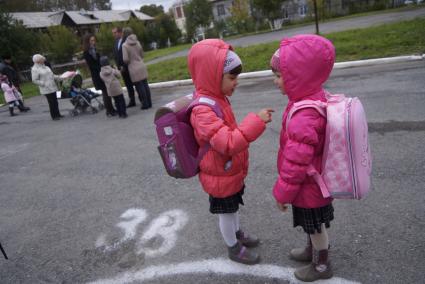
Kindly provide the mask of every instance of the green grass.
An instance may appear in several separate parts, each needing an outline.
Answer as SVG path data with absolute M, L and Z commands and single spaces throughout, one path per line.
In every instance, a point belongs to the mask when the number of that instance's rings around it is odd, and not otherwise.
M 362 29 L 358 29 L 341 32 L 326 34 L 324 36 L 332 41 L 336 48 L 336 62 L 387 57 L 400 55 L 425 54 L 425 18 L 418 18 L 418 19 Z M 268 69 L 270 57 L 279 46 L 279 41 L 269 43 L 256 45 L 243 48 L 236 48 L 236 51 L 240 56 L 243 62 L 244 72 L 258 71 Z M 186 57 L 181 57 L 149 65 L 149 82 L 159 82 L 164 81 L 186 79 L 190 78 L 187 69 Z

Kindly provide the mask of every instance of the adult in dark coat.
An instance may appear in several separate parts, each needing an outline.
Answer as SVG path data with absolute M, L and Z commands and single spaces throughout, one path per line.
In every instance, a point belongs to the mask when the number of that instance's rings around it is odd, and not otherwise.
M 10 82 L 16 87 L 18 91 L 22 94 L 22 92 L 20 88 L 20 79 L 18 74 L 13 65 L 11 55 L 7 54 L 6 54 L 2 56 L 2 60 L 0 63 L 0 73 L 6 75 L 9 81 Z
M 123 59 L 122 46 L 126 39 L 123 36 L 123 31 L 121 27 L 115 27 L 111 30 L 115 40 L 113 51 L 116 64 L 117 67 L 121 72 L 122 77 L 126 86 L 129 98 L 129 103 L 127 107 L 132 107 L 136 106 L 135 97 L 135 93 L 133 84 L 130 77 L 127 64 L 124 63 Z
M 100 65 L 100 54 L 96 50 L 96 37 L 90 34 L 85 36 L 83 44 L 84 49 L 83 56 L 89 68 L 91 75 L 94 87 L 97 90 L 101 90 L 107 116 L 115 116 L 116 112 L 113 107 L 111 98 L 107 94 L 106 86 L 100 77 L 101 66 Z

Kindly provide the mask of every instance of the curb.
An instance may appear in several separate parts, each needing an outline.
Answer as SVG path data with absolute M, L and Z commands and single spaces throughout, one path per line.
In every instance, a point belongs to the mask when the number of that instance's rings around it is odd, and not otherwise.
M 383 58 L 363 60 L 340 62 L 334 64 L 334 69 L 342 69 L 374 65 L 378 65 L 392 63 L 425 60 L 425 54 L 422 55 L 417 55 L 403 56 Z M 193 85 L 192 79 L 187 79 L 185 80 L 180 80 L 161 82 L 148 84 L 150 88 L 162 88 Z M 252 72 L 242 73 L 237 77 L 240 79 L 249 79 L 267 77 L 274 75 L 271 70 L 265 70 L 263 71 L 258 71 Z

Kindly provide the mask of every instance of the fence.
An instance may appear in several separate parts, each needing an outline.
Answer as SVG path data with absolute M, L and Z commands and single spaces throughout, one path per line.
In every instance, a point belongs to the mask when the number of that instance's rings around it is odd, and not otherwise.
M 84 59 L 71 62 L 62 64 L 53 65 L 52 68 L 53 73 L 58 74 L 60 74 L 66 71 L 79 69 L 82 73 L 83 77 L 87 77 L 84 75 L 88 74 L 87 66 Z M 31 81 L 31 69 L 26 69 L 28 70 L 21 71 L 20 74 L 23 81 Z

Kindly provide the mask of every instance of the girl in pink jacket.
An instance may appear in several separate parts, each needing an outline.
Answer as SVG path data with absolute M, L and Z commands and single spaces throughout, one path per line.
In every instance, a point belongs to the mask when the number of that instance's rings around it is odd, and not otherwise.
M 9 110 L 10 116 L 15 116 L 14 109 L 15 105 L 22 112 L 26 112 L 31 109 L 29 108 L 24 105 L 22 96 L 14 85 L 9 81 L 7 76 L 1 73 L 0 74 L 0 86 L 3 91 L 4 95 L 4 98 L 6 102 L 9 106 Z
M 220 231 L 227 246 L 230 260 L 246 264 L 254 264 L 259 262 L 259 255 L 248 248 L 258 245 L 259 240 L 246 234 L 240 229 L 238 212 L 239 204 L 243 204 L 242 196 L 244 192 L 244 182 L 248 169 L 248 150 L 249 144 L 258 138 L 264 130 L 266 123 L 271 121 L 271 109 L 263 109 L 257 114 L 250 112 L 238 126 L 236 122 L 228 97 L 232 96 L 237 84 L 237 78 L 242 69 L 241 61 L 237 55 L 232 51 L 232 47 L 223 41 L 216 39 L 208 39 L 195 44 L 189 52 L 188 61 L 189 70 L 196 89 L 196 96 L 205 97 L 206 100 L 211 99 L 219 105 L 224 117 L 220 119 L 210 107 L 202 105 L 193 108 L 190 119 L 197 142 L 201 147 L 207 143 L 211 145 L 210 149 L 205 155 L 200 163 L 199 179 L 204 190 L 209 194 L 210 210 L 211 214 L 218 214 Z
M 292 204 L 294 227 L 301 226 L 307 235 L 307 247 L 291 250 L 290 257 L 295 260 L 312 262 L 310 264 L 295 271 L 295 276 L 302 281 L 312 281 L 329 278 L 333 275 L 328 256 L 329 241 L 326 228 L 330 227 L 330 221 L 334 218 L 333 213 L 332 198 L 323 198 L 319 187 L 307 173 L 308 166 L 313 165 L 320 174 L 321 169 L 326 127 L 326 120 L 313 108 L 302 109 L 296 112 L 287 125 L 287 115 L 294 103 L 303 100 L 309 100 L 326 101 L 325 92 L 323 85 L 327 80 L 332 70 L 335 58 L 335 50 L 331 42 L 322 37 L 314 35 L 300 35 L 281 40 L 280 47 L 271 58 L 271 67 L 276 77 L 274 81 L 284 95 L 288 96 L 289 101 L 283 116 L 277 165 L 279 174 L 273 190 L 273 194 L 280 210 L 287 211 L 288 204 Z

